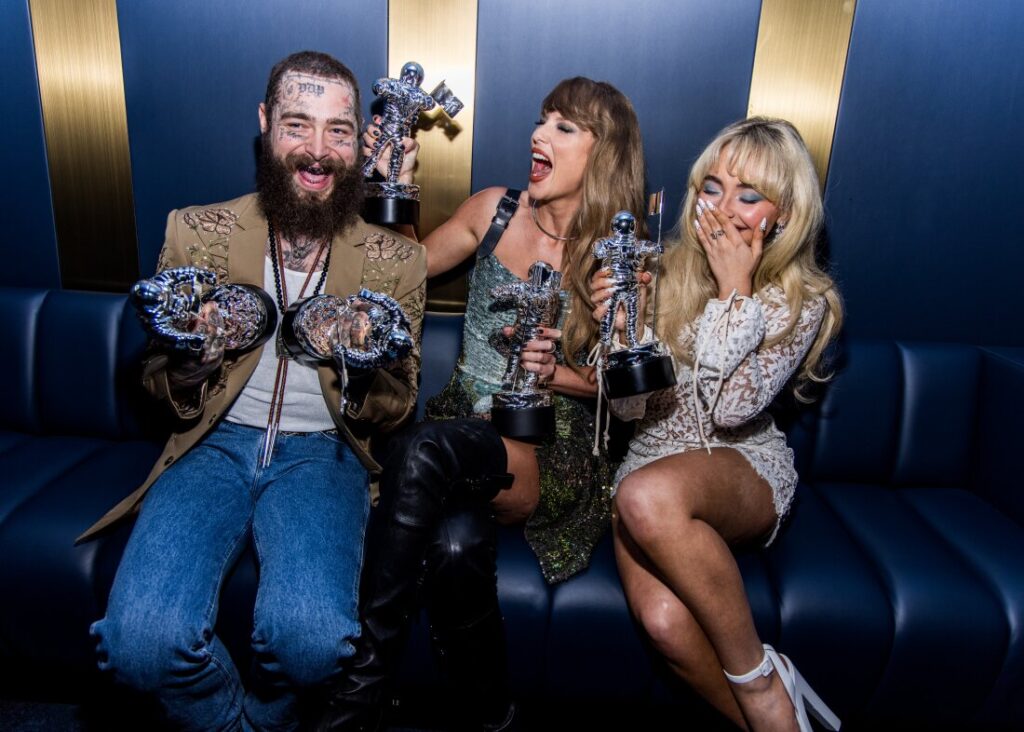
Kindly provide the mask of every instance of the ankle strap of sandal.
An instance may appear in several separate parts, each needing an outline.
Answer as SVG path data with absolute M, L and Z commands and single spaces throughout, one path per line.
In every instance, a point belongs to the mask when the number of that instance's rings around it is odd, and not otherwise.
M 762 660 L 757 667 L 741 675 L 733 675 L 723 669 L 723 672 L 728 680 L 734 684 L 746 684 L 760 677 L 766 677 L 771 675 L 775 667 L 769 655 L 768 648 L 769 647 L 765 646 L 765 653 Z

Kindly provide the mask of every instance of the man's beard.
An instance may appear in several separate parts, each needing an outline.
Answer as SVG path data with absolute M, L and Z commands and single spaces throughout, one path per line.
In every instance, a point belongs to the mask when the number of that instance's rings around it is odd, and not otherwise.
M 264 137 L 257 177 L 258 202 L 265 216 L 284 237 L 291 241 L 305 239 L 321 241 L 329 239 L 348 228 L 355 220 L 362 208 L 364 197 L 364 181 L 359 166 L 348 166 L 332 159 L 321 161 L 318 166 L 327 174 L 333 174 L 333 187 L 326 199 L 296 190 L 293 174 L 300 168 L 315 165 L 316 161 L 308 154 L 292 153 L 282 161 L 275 156 L 270 148 L 269 140 Z

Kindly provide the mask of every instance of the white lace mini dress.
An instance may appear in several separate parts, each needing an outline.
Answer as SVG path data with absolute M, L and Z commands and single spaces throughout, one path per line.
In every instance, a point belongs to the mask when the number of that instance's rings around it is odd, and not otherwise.
M 805 301 L 794 329 L 783 339 L 767 348 L 764 342 L 787 328 L 791 315 L 782 289 L 772 285 L 751 297 L 735 296 L 727 301 L 710 299 L 702 315 L 687 326 L 680 338 L 686 341 L 696 327 L 694 366 L 676 362 L 677 386 L 645 395 L 612 400 L 611 409 L 619 418 L 639 421 L 627 455 L 615 477 L 615 488 L 627 474 L 662 457 L 691 450 L 725 447 L 736 449 L 771 487 L 778 520 L 765 545 L 771 544 L 790 506 L 797 481 L 793 453 L 766 409 L 790 380 L 814 342 L 825 313 L 826 301 L 821 295 Z

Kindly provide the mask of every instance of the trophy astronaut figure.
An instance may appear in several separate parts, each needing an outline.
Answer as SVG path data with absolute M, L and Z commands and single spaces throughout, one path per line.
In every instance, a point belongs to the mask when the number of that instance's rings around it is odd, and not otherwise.
M 630 212 L 620 211 L 612 218 L 612 236 L 596 240 L 592 253 L 618 284 L 609 302 L 609 307 L 601 322 L 599 336 L 601 355 L 598 365 L 608 396 L 616 398 L 649 392 L 675 384 L 675 375 L 670 358 L 656 339 L 642 342 L 644 326 L 639 308 L 640 281 L 639 276 L 647 257 L 663 253 L 663 246 L 658 242 L 636 239 L 636 219 Z M 618 350 L 612 350 L 613 343 L 614 321 L 621 304 L 625 309 L 625 347 Z
M 454 117 L 463 107 L 462 102 L 456 98 L 443 82 L 430 94 L 419 88 L 425 75 L 422 66 L 415 62 L 408 62 L 402 68 L 398 79 L 386 78 L 377 79 L 372 88 L 374 93 L 384 99 L 384 107 L 377 137 L 362 167 L 363 177 L 371 177 L 386 148 L 390 145 L 390 156 L 388 160 L 388 173 L 383 181 L 370 182 L 367 186 L 366 218 L 374 223 L 385 224 L 416 224 L 418 219 L 419 185 L 398 183 L 398 179 L 405 155 L 402 139 L 410 136 L 421 112 L 431 110 L 439 104 L 449 117 Z
M 593 256 L 602 260 L 602 267 L 609 270 L 611 278 L 618 282 L 618 287 L 611 297 L 608 309 L 600 324 L 600 342 L 607 346 L 611 345 L 614 320 L 620 304 L 626 307 L 626 346 L 633 349 L 641 344 L 637 333 L 640 321 L 639 306 L 639 272 L 648 256 L 663 253 L 663 246 L 659 243 L 636 239 L 636 223 L 634 215 L 621 210 L 612 220 L 612 236 L 597 240 L 594 245 Z
M 491 293 L 497 303 L 510 302 L 515 304 L 517 316 L 513 331 L 505 346 L 499 349 L 508 359 L 501 390 L 494 395 L 491 419 L 499 433 L 505 436 L 528 441 L 540 441 L 553 434 L 555 425 L 551 393 L 540 381 L 537 373 L 522 368 L 520 357 L 526 343 L 537 337 L 542 328 L 552 327 L 557 323 L 562 305 L 561 283 L 562 275 L 545 262 L 537 261 L 529 268 L 529 280 L 498 286 Z
M 378 79 L 372 87 L 374 94 L 384 97 L 384 107 L 380 128 L 380 133 L 364 163 L 362 170 L 364 177 L 371 176 L 386 145 L 392 145 L 387 180 L 392 182 L 397 179 L 404 157 L 403 138 L 409 136 L 421 111 L 432 110 L 436 103 L 431 96 L 420 88 L 424 75 L 423 69 L 418 63 L 408 62 L 403 66 L 398 79 L 384 78 Z

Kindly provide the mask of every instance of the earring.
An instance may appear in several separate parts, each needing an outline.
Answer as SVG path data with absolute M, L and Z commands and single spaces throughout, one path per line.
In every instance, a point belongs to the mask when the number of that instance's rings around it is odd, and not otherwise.
M 772 235 L 773 238 L 776 238 L 784 232 L 786 228 L 786 224 L 780 223 L 782 222 L 777 222 L 773 228 Z

